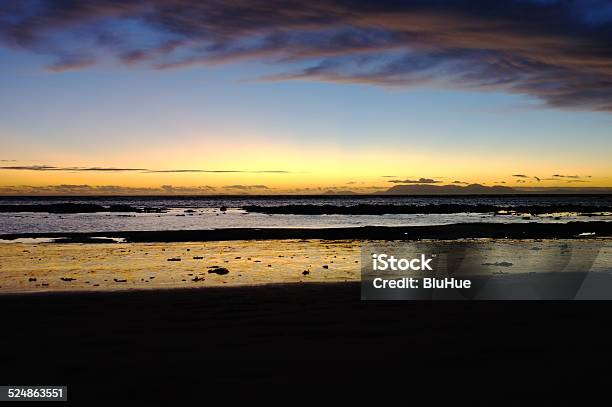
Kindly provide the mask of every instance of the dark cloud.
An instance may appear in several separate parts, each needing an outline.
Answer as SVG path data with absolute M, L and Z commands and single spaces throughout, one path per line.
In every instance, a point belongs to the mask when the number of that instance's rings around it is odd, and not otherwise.
M 68 54 L 60 54 L 55 62 L 50 66 L 49 65 L 49 70 L 53 72 L 61 72 L 79 70 L 92 66 L 96 63 L 95 59 L 92 55 Z
M 4 166 L 0 167 L 0 169 L 5 170 L 24 170 L 43 171 L 47 171 L 56 170 L 57 167 L 53 167 L 44 165 L 36 165 L 32 166 Z
M 72 171 L 77 172 L 81 171 L 88 172 L 133 172 L 156 173 L 253 173 L 260 174 L 264 173 L 285 174 L 291 173 L 290 171 L 278 170 L 257 170 L 253 171 L 235 170 L 214 170 L 192 169 L 151 170 L 144 168 L 126 168 L 104 167 L 60 167 L 44 165 L 29 165 L 27 166 L 0 166 L 0 170 L 18 170 L 41 171 Z
M 556 178 L 561 178 L 576 179 L 585 178 L 578 175 L 564 175 L 556 174 L 551 177 Z
M 209 194 L 217 190 L 211 186 L 177 187 L 170 185 L 164 185 L 158 188 L 136 187 L 131 187 L 108 185 L 95 186 L 84 184 L 62 184 L 58 185 L 38 186 L 21 185 L 19 186 L 0 186 L 0 195 L 144 195 L 191 194 L 195 195 L 202 194 Z
M 453 184 L 457 184 L 466 185 L 470 185 L 468 184 L 470 183 L 466 182 L 456 180 L 451 183 Z
M 138 168 L 125 168 L 103 167 L 59 167 L 43 165 L 31 165 L 27 166 L 0 166 L 0 170 L 19 170 L 42 171 L 74 171 L 97 172 L 99 171 L 104 172 L 119 172 L 142 171 L 146 171 L 146 169 Z
M 238 0 L 234 1 L 150 0 L 119 2 L 115 0 L 65 1 L 39 0 L 0 3 L 0 40 L 10 46 L 51 53 L 57 60 L 49 69 L 57 71 L 87 67 L 109 52 L 125 63 L 148 63 L 161 69 L 197 63 L 222 63 L 248 59 L 268 60 L 279 63 L 300 61 L 305 67 L 271 76 L 271 80 L 305 79 L 393 86 L 426 85 L 509 92 L 531 95 L 554 107 L 612 111 L 612 19 L 609 2 L 603 0 L 561 1 L 509 0 L 490 1 L 480 0 L 416 0 L 408 2 L 382 1 L 336 1 Z
M 386 181 L 386 182 L 401 184 L 433 184 L 442 182 L 442 181 L 429 178 L 420 178 L 417 180 L 406 179 L 404 180 L 396 180 L 398 179 Z
M 524 179 L 532 178 L 538 182 L 541 182 L 541 178 L 540 178 L 537 176 L 531 176 L 523 174 L 513 174 L 512 177 Z M 516 182 L 521 182 L 523 183 L 527 181 L 523 180 L 519 180 Z
M 160 69 L 201 63 L 211 64 L 253 59 L 278 63 L 280 73 L 266 78 L 270 80 L 302 79 L 399 87 L 421 85 L 504 92 L 530 95 L 553 107 L 606 111 L 612 111 L 612 11 L 608 0 L 547 1 L 527 0 L 415 0 L 411 1 L 329 0 L 243 0 L 225 1 L 145 0 L 126 2 L 111 0 L 65 1 L 41 0 L 16 2 L 7 1 L 0 4 L 0 41 L 6 45 L 54 55 L 56 61 L 51 69 L 59 71 L 86 67 L 110 53 L 126 64 L 146 64 Z
M 587 180 L 591 178 L 590 174 L 586 176 L 575 175 L 571 175 L 555 174 L 550 178 L 545 179 L 547 180 L 556 181 L 565 180 L 567 184 L 568 183 L 578 182 L 582 183 L 591 181 Z

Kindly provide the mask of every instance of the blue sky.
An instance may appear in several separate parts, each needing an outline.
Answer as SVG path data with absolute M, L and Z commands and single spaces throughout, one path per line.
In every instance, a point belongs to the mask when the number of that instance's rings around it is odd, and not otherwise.
M 249 170 L 280 169 L 313 176 L 267 180 L 281 189 L 310 184 L 329 186 L 351 181 L 351 169 L 365 181 L 383 188 L 382 174 L 401 171 L 397 176 L 466 178 L 471 182 L 517 182 L 511 174 L 527 172 L 543 179 L 557 173 L 577 173 L 594 186 L 610 186 L 611 118 L 609 56 L 598 49 L 599 29 L 608 22 L 603 8 L 601 19 L 586 26 L 577 23 L 575 31 L 593 43 L 595 57 L 584 65 L 561 52 L 573 49 L 572 41 L 552 29 L 537 33 L 535 42 L 557 44 L 558 65 L 543 67 L 529 41 L 492 51 L 489 37 L 508 35 L 508 31 L 487 26 L 490 33 L 455 44 L 431 28 L 440 22 L 427 20 L 420 33 L 433 39 L 421 45 L 382 11 L 376 31 L 369 31 L 372 21 L 325 21 L 314 33 L 287 24 L 282 36 L 269 28 L 268 14 L 247 2 L 237 12 L 263 19 L 245 34 L 229 37 L 214 24 L 170 30 L 133 15 L 117 17 L 111 3 L 95 1 L 73 13 L 82 15 L 75 22 L 56 10 L 32 9 L 43 14 L 25 35 L 27 19 L 22 10 L 13 11 L 15 19 L 22 18 L 19 39 L 7 29 L 0 47 L 0 109 L 1 159 L 24 165 L 94 166 L 176 168 L 181 165 Z M 3 186 L 27 183 L 41 185 L 53 180 L 36 172 L 20 173 L 3 170 Z M 237 179 L 189 179 L 169 179 L 178 184 L 203 183 L 220 185 Z M 112 178 L 113 182 L 128 185 L 153 184 L 132 175 Z M 401 10 L 408 22 L 430 19 L 419 9 Z M 431 157 L 431 165 L 400 165 L 403 156 L 418 154 L 420 163 Z M 170 38 L 180 39 L 182 49 L 159 57 Z M 369 151 L 376 151 L 381 162 L 364 164 Z M 317 163 L 317 156 L 335 157 L 337 164 Z M 185 10 L 164 10 L 166 19 L 181 15 Z M 140 58 L 134 63 L 125 61 L 126 49 Z M 488 22 L 459 15 L 477 27 Z M 408 58 L 394 48 L 411 47 Z M 557 2 L 545 2 L 537 7 L 558 7 Z M 69 182 L 72 176 L 63 173 L 61 182 Z M 111 34 L 129 37 L 110 41 Z M 174 65 L 160 70 L 171 58 Z M 493 165 L 496 156 L 505 164 Z M 385 155 L 393 165 L 385 168 Z M 240 27 L 245 21 L 228 21 Z M 344 26 L 355 25 L 347 35 Z M 455 4 L 446 12 L 458 12 Z M 470 172 L 462 167 L 473 162 Z M 313 159 L 298 159 L 303 154 Z

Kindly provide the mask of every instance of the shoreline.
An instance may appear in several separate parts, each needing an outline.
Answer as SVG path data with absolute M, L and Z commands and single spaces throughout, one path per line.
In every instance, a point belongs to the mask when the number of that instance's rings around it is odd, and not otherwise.
M 554 224 L 530 223 L 467 223 L 425 226 L 370 226 L 343 228 L 236 228 L 197 230 L 133 231 L 99 232 L 65 232 L 0 234 L 0 240 L 9 240 L 37 238 L 58 239 L 56 243 L 108 243 L 109 239 L 120 239 L 126 243 L 152 243 L 224 241 L 243 240 L 317 239 L 330 240 L 417 240 L 422 239 L 451 240 L 467 238 L 525 239 L 542 238 L 582 238 L 586 236 L 601 237 L 612 237 L 612 222 L 594 221 L 592 222 L 573 222 Z

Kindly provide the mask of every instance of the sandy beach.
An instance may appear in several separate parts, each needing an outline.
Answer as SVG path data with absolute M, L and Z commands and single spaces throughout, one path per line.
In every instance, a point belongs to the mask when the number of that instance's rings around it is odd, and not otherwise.
M 0 338 L 0 348 L 11 351 L 0 353 L 0 381 L 6 383 L 49 383 L 68 385 L 69 400 L 77 405 L 104 405 L 121 400 L 137 405 L 174 405 L 198 400 L 269 397 L 276 388 L 302 395 L 306 389 L 344 397 L 381 397 L 395 389 L 409 388 L 405 400 L 449 402 L 455 405 L 530 400 L 540 403 L 555 401 L 548 390 L 584 379 L 584 372 L 605 371 L 612 358 L 607 342 L 610 313 L 606 302 L 549 302 L 365 301 L 360 285 L 362 267 L 374 246 L 409 251 L 436 250 L 458 254 L 462 269 L 478 269 L 484 281 L 505 284 L 504 291 L 515 295 L 509 287 L 536 270 L 564 271 L 565 299 L 580 298 L 585 286 L 595 298 L 607 298 L 612 281 L 612 223 L 593 222 L 490 224 L 485 223 L 420 226 L 324 228 L 248 228 L 152 231 L 8 233 L 0 235 L 0 316 L 6 327 Z M 533 285 L 542 299 L 558 298 L 559 292 L 547 293 L 549 278 L 545 275 Z
M 232 285 L 255 285 L 281 283 L 358 281 L 360 268 L 359 263 L 362 242 L 353 240 L 346 241 L 298 240 L 266 240 L 262 241 L 252 241 L 168 243 L 104 243 L 98 244 L 44 243 L 38 244 L 16 243 L 0 244 L 0 294 L 10 292 L 108 290 L 190 288 Z M 227 274 L 217 271 L 221 268 L 227 270 Z
M 559 271 L 609 273 L 612 260 L 612 239 L 595 237 L 567 239 L 474 239 L 399 241 L 375 240 L 331 240 L 309 239 L 210 241 L 201 242 L 99 243 L 0 243 L 0 294 L 54 291 L 98 291 L 153 290 L 173 288 L 193 288 L 227 286 L 249 286 L 269 284 L 355 282 L 361 280 L 361 263 L 370 261 L 369 253 L 379 247 L 392 247 L 415 252 L 461 250 L 463 269 L 479 270 L 480 274 L 499 277 L 510 274 L 519 275 L 539 271 Z
M 275 387 L 301 395 L 308 388 L 343 397 L 382 397 L 392 389 L 411 388 L 405 400 L 450 402 L 455 405 L 529 400 L 544 403 L 567 398 L 551 398 L 550 389 L 585 380 L 585 372 L 606 372 L 612 358 L 607 341 L 611 315 L 607 302 L 549 302 L 361 301 L 359 280 L 366 247 L 465 247 L 465 267 L 477 266 L 495 279 L 513 281 L 544 265 L 571 272 L 586 267 L 593 278 L 577 281 L 595 288 L 610 285 L 611 244 L 609 223 L 553 225 L 454 225 L 433 227 L 363 228 L 332 230 L 243 230 L 3 235 L 4 243 L 0 243 L 0 316 L 6 328 L 0 338 L 0 347 L 11 351 L 0 354 L 0 380 L 5 383 L 51 383 L 68 385 L 71 402 L 103 405 L 120 400 L 135 404 L 166 405 L 215 397 L 250 399 L 256 394 L 269 397 Z M 368 233 L 381 239 L 358 239 Z M 448 239 L 427 239 L 432 233 Z
M 562 392 L 551 395 L 550 389 L 577 383 L 593 386 L 584 373 L 601 372 L 604 378 L 612 359 L 608 340 L 611 320 L 608 302 L 543 302 L 361 301 L 359 280 L 362 245 L 467 245 L 478 248 L 479 256 L 473 257 L 498 278 L 521 276 L 535 264 L 551 261 L 566 253 L 571 261 L 558 263 L 583 265 L 586 258 L 593 274 L 609 277 L 610 239 L 589 237 L 566 239 L 465 239 L 442 241 L 333 240 L 307 239 L 126 243 L 0 243 L 0 316 L 6 328 L 0 338 L 0 363 L 0 383 L 49 383 L 68 386 L 69 401 L 77 405 L 107 405 L 118 400 L 138 405 L 170 405 L 222 397 L 226 400 L 272 397 L 276 388 L 302 395 L 306 389 L 346 399 L 372 397 L 380 401 L 402 389 L 411 389 L 402 396 L 405 400 L 447 402 L 454 405 L 530 401 L 542 404 L 568 400 Z M 229 273 L 208 272 L 223 267 Z

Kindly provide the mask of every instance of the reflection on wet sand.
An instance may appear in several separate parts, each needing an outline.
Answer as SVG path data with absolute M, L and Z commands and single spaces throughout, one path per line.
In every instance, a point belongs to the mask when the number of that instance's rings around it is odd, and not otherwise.
M 160 288 L 168 288 L 301 282 L 341 282 L 359 279 L 359 262 L 361 243 L 355 240 L 348 241 L 294 240 L 268 240 L 264 241 L 244 241 L 192 243 L 140 243 L 64 244 L 58 243 L 26 244 L 22 243 L 0 244 L 0 292 L 52 291 L 75 290 L 114 290 Z
M 388 241 L 297 239 L 280 240 L 249 240 L 171 243 L 4 243 L 0 244 L 0 293 L 42 291 L 120 290 L 255 285 L 278 283 L 339 282 L 360 280 L 361 265 L 369 256 L 361 252 L 381 244 L 389 245 Z M 473 248 L 462 263 L 465 267 L 472 268 L 471 263 L 493 275 L 499 275 L 551 271 L 558 271 L 572 265 L 580 268 L 589 259 L 589 269 L 594 272 L 609 272 L 612 259 L 612 241 L 607 239 L 460 239 L 445 241 L 421 240 L 417 242 L 397 241 L 391 243 L 407 250 L 411 248 L 420 252 L 443 246 L 453 247 L 468 246 Z M 548 264 L 552 269 L 543 269 L 542 264 Z M 597 247 L 597 256 L 593 254 L 593 247 Z

